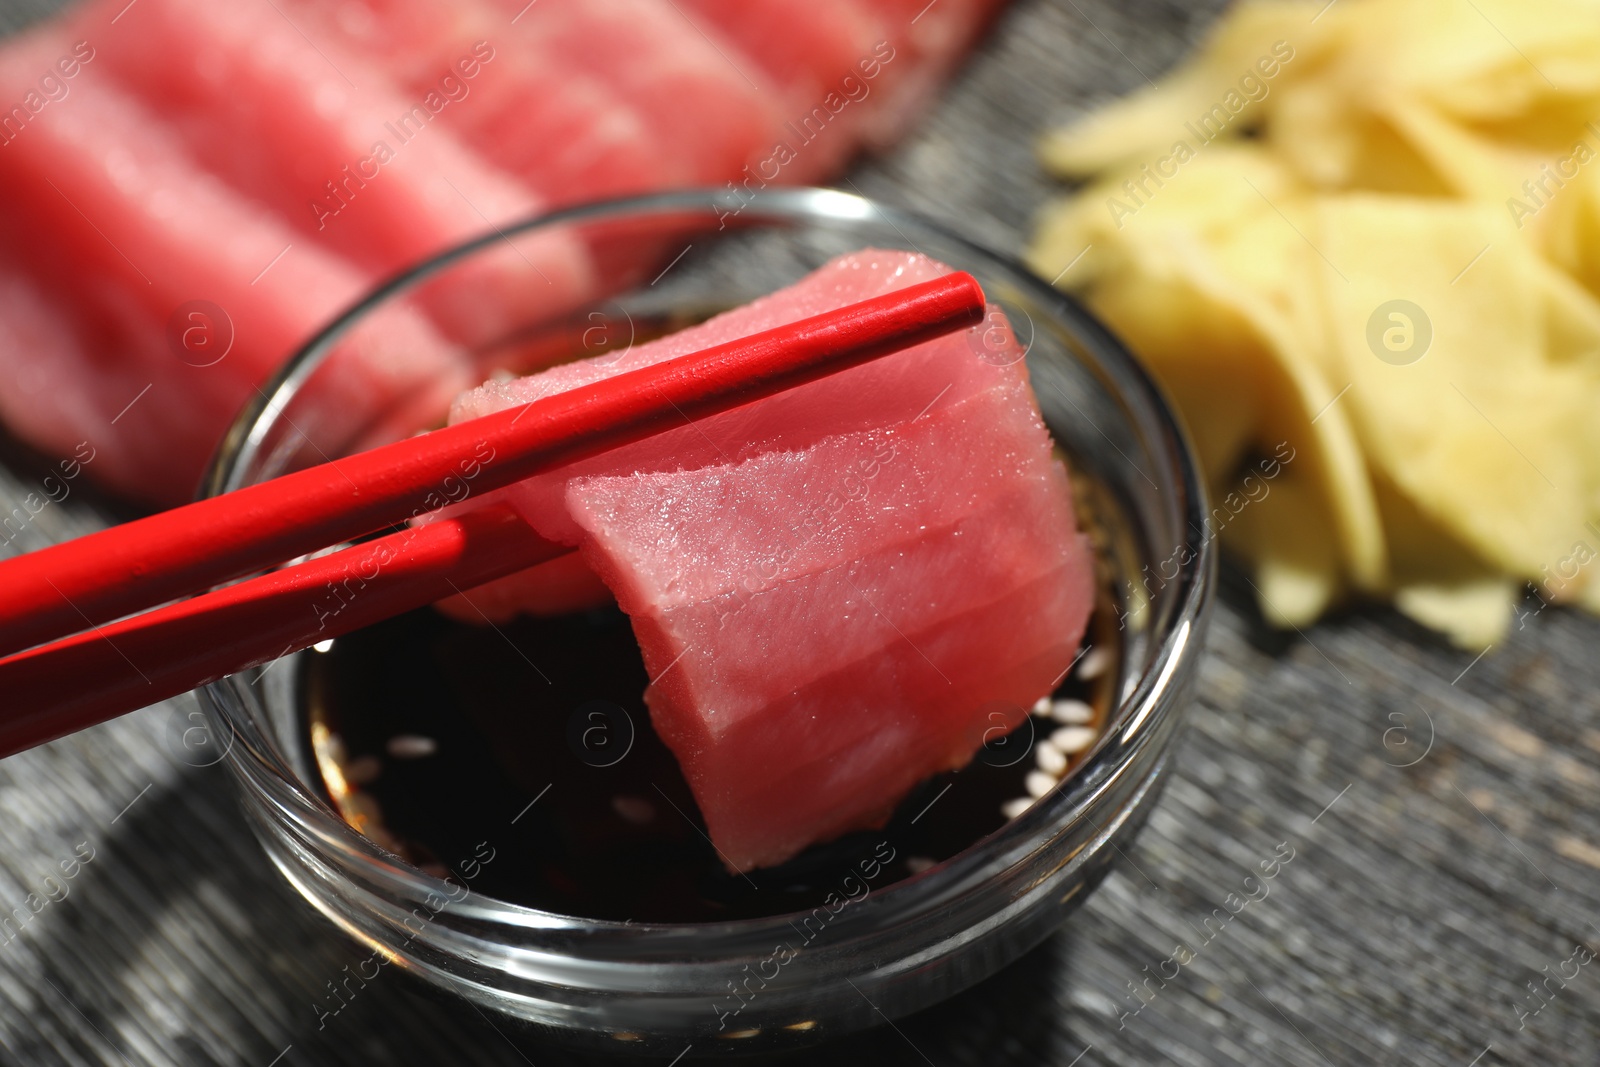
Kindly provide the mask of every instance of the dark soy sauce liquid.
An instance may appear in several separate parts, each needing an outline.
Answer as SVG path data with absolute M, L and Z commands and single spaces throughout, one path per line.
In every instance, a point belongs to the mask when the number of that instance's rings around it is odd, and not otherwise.
M 327 651 L 309 654 L 302 704 L 329 798 L 352 825 L 410 862 L 443 877 L 469 881 L 473 892 L 553 912 L 603 920 L 655 922 L 714 921 L 811 910 L 872 860 L 894 855 L 869 882 L 875 890 L 956 854 L 1004 824 L 1003 803 L 1027 795 L 1023 778 L 1036 767 L 1032 746 L 1060 724 L 1032 713 L 1011 734 L 984 747 L 965 769 L 929 778 L 905 799 L 887 826 L 814 846 L 780 867 L 729 875 L 707 837 L 692 795 L 672 755 L 654 732 L 641 696 L 648 679 L 627 618 L 615 607 L 550 619 L 520 619 L 494 629 L 452 621 L 429 607 L 337 639 Z M 1088 638 L 1113 664 L 1088 682 L 1071 671 L 1054 695 L 1087 701 L 1100 729 L 1117 687 L 1121 636 L 1107 590 L 1090 624 Z

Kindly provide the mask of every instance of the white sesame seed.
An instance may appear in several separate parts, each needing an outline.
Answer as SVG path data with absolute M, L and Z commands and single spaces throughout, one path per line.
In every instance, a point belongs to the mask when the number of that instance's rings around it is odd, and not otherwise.
M 1098 732 L 1088 726 L 1065 726 L 1053 732 L 1048 740 L 1052 745 L 1069 755 L 1079 753 L 1094 743 L 1098 736 Z
M 906 860 L 906 864 L 909 870 L 915 874 L 929 869 L 934 866 L 936 861 L 929 857 L 923 856 L 908 856 Z
M 1093 709 L 1086 703 L 1080 700 L 1067 699 L 1053 701 L 1051 708 L 1051 716 L 1055 721 L 1065 724 L 1080 725 L 1092 722 L 1094 715 Z
M 1041 716 L 1050 716 L 1052 707 L 1051 699 L 1047 696 L 1040 698 L 1032 708 L 1032 713 Z
M 1101 647 L 1092 647 L 1083 657 L 1078 666 L 1077 674 L 1081 679 L 1090 680 L 1100 675 L 1110 666 L 1111 658 L 1109 651 Z
M 386 746 L 387 754 L 396 759 L 416 759 L 431 756 L 437 751 L 438 745 L 434 739 L 418 735 L 406 734 L 390 738 Z
M 1067 756 L 1047 740 L 1038 744 L 1035 749 L 1037 767 L 1043 772 L 1058 777 L 1066 768 L 1068 761 Z
M 1009 800 L 1002 804 L 1001 809 L 1002 814 L 1008 819 L 1015 819 L 1033 805 L 1035 799 L 1031 797 L 1020 797 Z
M 1058 784 L 1058 779 L 1051 775 L 1038 771 L 1032 771 L 1025 777 L 1024 784 L 1030 796 L 1037 798 L 1045 795 Z

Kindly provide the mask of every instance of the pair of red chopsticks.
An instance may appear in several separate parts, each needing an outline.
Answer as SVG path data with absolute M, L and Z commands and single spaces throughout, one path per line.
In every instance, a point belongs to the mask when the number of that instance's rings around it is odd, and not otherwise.
M 553 558 L 569 549 L 542 539 L 506 505 L 491 505 L 416 526 L 406 521 L 439 505 L 441 484 L 475 464 L 474 491 L 480 493 L 877 358 L 982 321 L 984 294 L 970 274 L 956 273 L 795 323 L 149 517 L 0 563 L 0 756 L 9 755 Z M 209 592 L 214 586 L 389 527 L 394 533 Z

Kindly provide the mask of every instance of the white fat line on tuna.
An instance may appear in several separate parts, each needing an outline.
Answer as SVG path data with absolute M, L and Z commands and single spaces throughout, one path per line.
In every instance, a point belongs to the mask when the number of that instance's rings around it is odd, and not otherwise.
M 328 57 L 282 10 L 274 0 L 266 0 L 284 20 L 324 61 L 332 69 L 353 89 L 357 87 L 339 68 L 337 68 Z
M 884 613 L 847 574 L 846 579 L 861 597 L 902 639 L 949 685 L 954 685 L 951 681 L 915 643 Z
M 714 40 L 703 31 L 700 26 L 687 16 L 674 0 L 666 0 L 669 4 L 723 59 L 751 88 L 759 93 L 760 89 Z
M 537 265 L 533 264 L 511 240 L 500 226 L 491 222 L 448 178 L 441 175 L 441 180 L 451 187 L 472 210 L 504 240 L 507 245 L 549 284 L 553 285 L 552 281 Z

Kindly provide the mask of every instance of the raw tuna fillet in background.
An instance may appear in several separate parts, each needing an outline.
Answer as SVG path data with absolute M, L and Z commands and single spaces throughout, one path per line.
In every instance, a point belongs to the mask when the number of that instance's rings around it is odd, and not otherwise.
M 143 0 L 131 9 L 116 0 L 98 0 L 79 9 L 71 28 L 85 38 L 110 41 L 97 61 L 152 110 L 165 115 L 193 159 L 289 223 L 301 247 L 321 248 L 385 276 L 421 260 L 440 249 L 548 208 L 530 189 L 462 145 L 450 133 L 459 105 L 434 86 L 432 95 L 402 92 L 379 69 L 330 40 L 308 49 L 305 37 L 268 4 L 217 4 L 209 0 Z M 539 243 L 519 242 L 518 253 L 430 284 L 422 298 L 451 335 L 470 342 L 497 337 L 531 293 L 553 309 L 571 306 L 594 291 L 585 253 L 576 244 L 552 238 Z
M 284 0 L 283 9 L 305 30 L 381 65 L 398 85 L 418 100 L 431 91 L 454 97 L 446 121 L 450 133 L 502 169 L 523 179 L 538 196 L 556 206 L 659 188 L 661 181 L 660 159 L 671 149 L 614 88 L 573 57 L 525 36 L 508 45 L 504 34 L 510 18 L 481 3 L 440 4 L 434 0 Z M 518 22 L 540 17 L 531 8 Z
M 86 440 L 98 455 L 84 472 L 151 500 L 181 500 L 193 495 L 203 466 L 240 406 L 298 344 L 374 283 L 373 275 L 312 246 L 281 254 L 297 237 L 280 219 L 199 167 L 160 118 L 121 91 L 95 56 L 69 83 L 71 89 L 0 149 L 0 197 L 14 207 L 0 214 L 0 289 L 19 312 L 0 325 L 0 409 L 9 427 L 62 458 Z M 399 396 L 423 386 L 442 387 L 465 378 L 467 361 L 420 316 L 397 309 L 370 324 L 323 380 L 325 410 L 334 412 L 361 395 Z M 15 99 L 74 45 L 50 25 L 0 50 L 0 92 Z M 231 323 L 232 345 L 216 358 L 202 350 L 175 352 L 168 333 L 175 311 L 197 299 L 220 306 Z
M 767 184 L 825 180 L 863 144 L 878 146 L 900 132 L 1000 0 L 541 0 L 292 0 L 239 4 L 194 0 L 90 0 L 0 47 L 0 191 L 10 205 L 0 218 L 0 300 L 16 310 L 0 322 L 0 415 L 9 430 L 62 459 L 87 440 L 100 449 L 87 477 L 153 503 L 186 499 L 230 418 L 268 374 L 339 310 L 388 274 L 447 246 L 548 206 L 693 184 L 736 183 L 746 197 Z M 558 310 L 595 297 L 611 251 L 552 240 L 521 243 L 478 271 L 434 283 L 415 300 L 433 322 L 403 312 L 375 325 L 329 371 L 328 411 L 357 396 L 371 409 L 431 376 L 448 391 L 470 363 L 465 350 L 498 339 L 508 301 Z M 198 369 L 173 356 L 166 329 L 180 306 L 199 299 L 219 304 L 234 322 L 234 349 L 217 365 Z
M 717 848 L 734 871 L 780 863 L 813 842 L 881 823 L 918 780 L 967 763 L 989 728 L 1014 725 L 1067 667 L 1082 637 L 1093 600 L 1090 550 L 1075 526 L 1068 479 L 1039 417 L 1023 362 L 1001 367 L 977 358 L 964 335 L 953 335 L 508 488 L 503 493 L 544 535 L 576 544 L 630 616 L 652 680 L 645 696 L 656 728 L 681 763 Z M 948 269 L 917 254 L 870 250 L 837 259 L 788 289 L 607 362 L 582 361 L 515 382 L 486 385 L 458 401 L 455 418 L 486 413 L 924 280 Z

